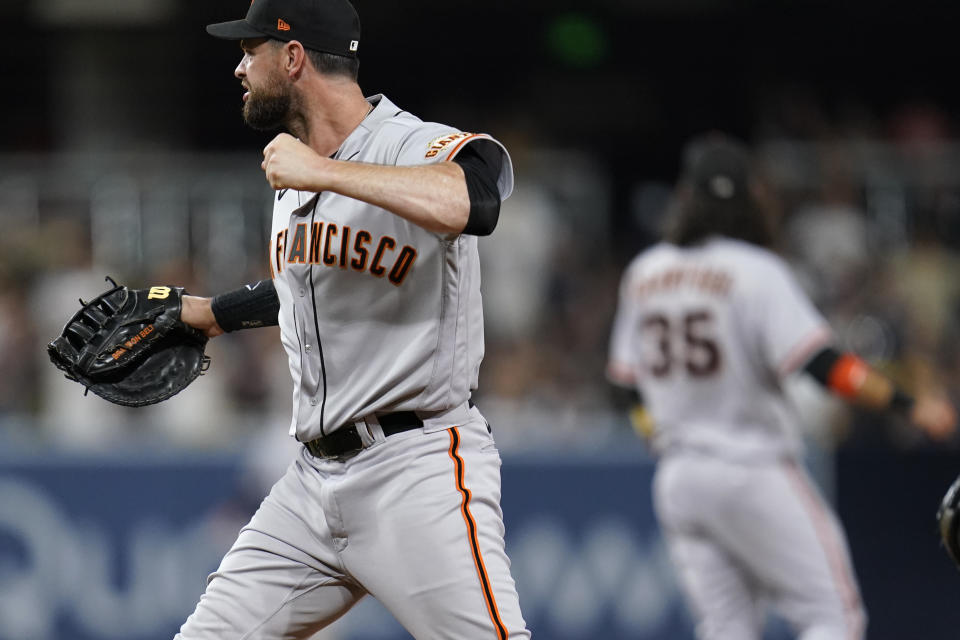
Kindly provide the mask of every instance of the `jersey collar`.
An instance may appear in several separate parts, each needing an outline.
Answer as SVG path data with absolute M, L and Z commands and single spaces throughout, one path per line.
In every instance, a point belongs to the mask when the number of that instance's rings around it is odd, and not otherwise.
M 350 134 L 332 157 L 338 160 L 350 160 L 360 149 L 369 134 L 380 126 L 382 122 L 393 117 L 403 111 L 382 94 L 376 94 L 365 99 L 374 107 L 366 117 Z

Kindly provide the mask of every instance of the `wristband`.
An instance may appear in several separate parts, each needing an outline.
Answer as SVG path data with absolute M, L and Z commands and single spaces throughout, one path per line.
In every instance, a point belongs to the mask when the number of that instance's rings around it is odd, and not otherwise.
M 904 414 L 908 414 L 912 409 L 915 403 L 915 399 L 911 396 L 899 389 L 895 389 L 890 399 L 889 408 Z
M 845 353 L 838 358 L 831 368 L 828 377 L 828 387 L 843 398 L 855 398 L 866 380 L 869 369 L 865 362 L 853 354 Z
M 278 325 L 279 301 L 273 280 L 264 280 L 253 285 L 248 285 L 232 291 L 215 296 L 211 302 L 211 308 L 218 325 L 227 333 L 235 330 Z

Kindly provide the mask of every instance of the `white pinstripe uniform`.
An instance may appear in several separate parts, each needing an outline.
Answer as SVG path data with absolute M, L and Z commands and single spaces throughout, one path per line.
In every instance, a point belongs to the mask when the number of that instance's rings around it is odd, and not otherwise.
M 652 445 L 660 457 L 654 483 L 655 510 L 697 622 L 697 637 L 707 640 L 759 640 L 763 623 L 762 602 L 769 602 L 794 626 L 802 640 L 862 639 L 866 620 L 842 527 L 798 462 L 803 452 L 799 428 L 781 389 L 781 382 L 833 339 L 828 326 L 800 289 L 783 261 L 769 251 L 738 241 L 715 237 L 698 246 L 681 248 L 662 243 L 637 256 L 625 272 L 611 342 L 608 376 L 616 383 L 639 388 L 656 427 Z
M 294 384 L 291 435 L 304 442 L 355 428 L 364 449 L 336 458 L 316 457 L 304 448 L 243 531 L 212 578 L 196 611 L 181 629 L 181 639 L 305 638 L 339 617 L 368 593 L 379 599 L 415 638 L 499 639 L 528 637 L 505 550 L 500 495 L 500 458 L 485 419 L 469 401 L 484 350 L 477 237 L 468 235 L 439 236 L 377 207 L 330 192 L 317 194 L 284 190 L 276 193 L 269 258 L 280 303 L 280 326 Z M 336 159 L 385 165 L 420 165 L 448 160 L 474 140 L 496 140 L 433 123 L 425 123 L 379 95 L 368 99 L 375 107 L 339 148 Z M 423 427 L 385 436 L 385 418 L 413 412 Z M 514 178 L 506 150 L 498 185 L 502 200 L 510 194 Z

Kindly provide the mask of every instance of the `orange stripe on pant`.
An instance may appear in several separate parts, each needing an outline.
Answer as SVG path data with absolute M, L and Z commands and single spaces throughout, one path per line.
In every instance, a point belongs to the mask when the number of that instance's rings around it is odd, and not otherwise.
M 786 463 L 784 467 L 786 471 L 786 476 L 810 515 L 812 524 L 823 549 L 836 586 L 844 606 L 845 616 L 848 622 L 848 633 L 850 638 L 862 638 L 864 630 L 864 623 L 859 614 L 862 607 L 855 577 L 852 576 L 846 562 L 846 553 L 843 542 L 838 540 L 830 524 L 830 519 L 815 492 L 809 485 L 805 474 L 801 472 L 795 463 Z
M 461 512 L 466 523 L 470 546 L 489 614 L 497 633 L 499 640 L 507 640 L 509 635 L 499 613 L 489 578 L 483 560 L 479 545 L 476 523 L 470 511 L 470 504 L 471 493 L 465 486 L 464 480 L 465 472 L 465 464 L 459 453 L 460 434 L 458 428 L 454 427 L 448 430 L 451 442 L 449 454 L 455 465 L 456 481 L 457 489 L 462 494 Z

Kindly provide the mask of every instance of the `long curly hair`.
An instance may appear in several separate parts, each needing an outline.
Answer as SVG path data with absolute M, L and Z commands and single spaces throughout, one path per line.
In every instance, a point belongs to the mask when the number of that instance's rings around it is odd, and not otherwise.
M 679 246 L 688 246 L 700 243 L 712 236 L 721 236 L 740 240 L 771 249 L 776 239 L 773 209 L 760 195 L 762 188 L 753 166 L 753 159 L 746 145 L 725 134 L 713 133 L 695 138 L 686 145 L 683 157 L 683 164 L 674 199 L 667 220 L 665 240 Z

